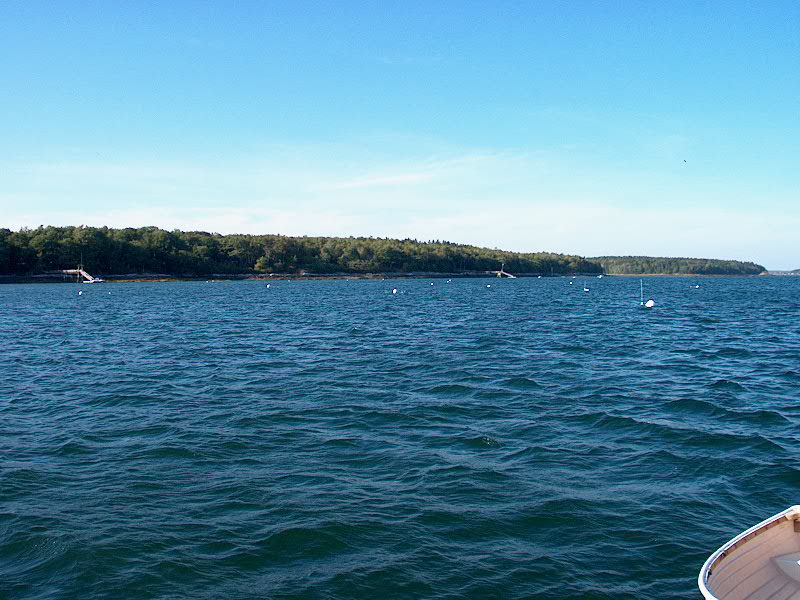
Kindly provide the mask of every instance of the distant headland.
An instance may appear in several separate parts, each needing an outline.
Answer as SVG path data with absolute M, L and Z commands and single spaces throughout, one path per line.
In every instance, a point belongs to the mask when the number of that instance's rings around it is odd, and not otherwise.
M 235 278 L 278 276 L 331 277 L 390 276 L 485 276 L 501 270 L 521 276 L 559 276 L 576 274 L 597 275 L 758 275 L 766 272 L 763 266 L 750 262 L 709 259 L 644 257 L 638 256 L 589 258 L 548 252 L 520 253 L 447 242 L 365 237 L 294 237 L 278 235 L 226 235 L 195 231 L 165 230 L 154 227 L 130 228 L 41 226 L 34 229 L 0 229 L 0 275 L 5 281 L 58 280 L 60 271 L 81 265 L 94 275 L 113 279 L 230 277 Z
M 602 266 L 606 274 L 615 275 L 732 275 L 758 275 L 766 273 L 766 269 L 757 263 L 732 260 L 666 257 L 628 256 L 603 256 L 586 259 L 592 262 L 597 262 Z

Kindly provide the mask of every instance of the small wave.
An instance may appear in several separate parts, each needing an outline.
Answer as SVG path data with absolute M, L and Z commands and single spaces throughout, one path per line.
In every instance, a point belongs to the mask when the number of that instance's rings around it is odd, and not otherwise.
M 23 494 L 28 493 L 32 490 L 42 488 L 53 483 L 53 474 L 52 474 L 26 467 L 15 467 L 11 465 L 5 464 L 0 472 L 0 482 L 2 482 L 2 492 L 0 492 L 0 498 L 7 499 L 18 493 Z
M 730 416 L 756 425 L 768 425 L 772 426 L 783 425 L 791 425 L 792 421 L 778 411 L 766 409 L 756 409 L 747 411 L 729 411 Z
M 587 514 L 597 514 L 599 505 L 603 503 L 598 500 L 592 501 L 581 498 L 560 497 L 562 498 L 551 499 L 519 511 L 519 514 L 510 520 L 511 529 L 518 532 L 529 530 L 534 530 L 544 527 L 551 529 L 566 524 L 573 527 Z
M 569 371 L 575 369 L 579 369 L 583 366 L 577 362 L 562 360 L 554 364 L 552 369 L 554 372 L 561 371 Z
M 736 410 L 720 406 L 705 400 L 685 398 L 668 402 L 663 406 L 675 413 L 680 413 L 693 415 L 712 416 L 731 421 L 745 422 L 751 425 L 781 425 L 792 424 L 791 420 L 777 411 L 767 409 L 745 410 Z
M 720 320 L 715 318 L 704 316 L 696 316 L 691 319 L 695 322 L 706 324 L 715 324 L 720 322 Z
M 702 353 L 702 350 L 695 348 L 675 348 L 669 350 L 670 353 L 679 354 L 697 355 Z
M 299 367 L 298 363 L 291 361 L 285 361 L 276 360 L 272 361 L 265 361 L 261 362 L 259 366 L 263 368 L 290 368 Z
M 262 503 L 254 502 L 250 502 L 242 500 L 233 499 L 222 502 L 215 502 L 213 506 L 214 512 L 218 514 L 245 513 L 263 511 L 264 507 Z
M 589 348 L 579 345 L 560 345 L 555 348 L 556 350 L 561 351 L 567 353 L 586 353 L 591 352 Z
M 706 385 L 707 387 L 720 390 L 737 391 L 745 390 L 746 388 L 740 384 L 734 381 L 726 379 L 720 379 Z
M 516 449 L 503 455 L 504 460 L 514 460 L 518 459 L 535 460 L 538 464 L 549 460 L 556 461 L 561 461 L 564 457 L 564 453 L 562 449 L 557 449 L 541 446 L 527 446 L 525 447 Z
M 683 398 L 666 402 L 664 406 L 671 411 L 681 413 L 698 414 L 706 416 L 716 416 L 724 413 L 724 409 L 710 402 L 704 400 L 688 398 Z
M 586 425 L 594 430 L 599 430 L 604 429 L 611 433 L 616 435 L 627 432 L 636 434 L 640 436 L 647 435 L 658 434 L 664 436 L 674 436 L 682 431 L 669 425 L 660 423 L 653 423 L 639 420 L 629 416 L 614 415 L 604 412 L 593 412 L 566 418 Z
M 52 565 L 60 560 L 69 550 L 69 545 L 63 536 L 48 535 L 44 527 L 36 526 L 25 532 L 17 532 L 6 538 L 0 546 L 0 556 L 4 557 L 3 575 L 6 580 L 10 577 L 23 577 L 36 570 L 55 568 Z
M 374 409 L 365 411 L 362 409 L 356 413 L 362 422 L 369 423 L 370 427 L 375 426 L 401 426 L 413 424 L 418 420 L 418 416 L 407 411 L 383 409 L 381 410 Z
M 505 390 L 480 390 L 474 393 L 475 398 L 491 400 L 493 399 L 508 398 L 514 397 L 516 394 L 512 392 Z
M 142 427 L 131 427 L 128 429 L 112 430 L 99 433 L 91 433 L 84 436 L 86 440 L 96 443 L 106 443 L 128 438 L 146 438 L 151 437 L 156 438 L 177 435 L 181 434 L 181 429 L 165 425 L 153 425 Z
M 501 446 L 500 442 L 491 436 L 486 435 L 482 435 L 477 437 L 463 439 L 464 444 L 471 448 L 481 449 L 492 448 L 496 448 Z
M 717 357 L 728 358 L 748 358 L 752 356 L 752 352 L 744 348 L 726 347 L 718 350 L 714 353 Z
M 435 386 L 426 390 L 420 390 L 432 394 L 441 395 L 464 396 L 468 395 L 475 391 L 474 388 L 458 384 L 445 384 L 436 386 Z
M 772 475 L 770 479 L 780 482 L 782 484 L 794 489 L 800 488 L 800 469 L 790 466 L 785 466 L 776 474 Z
M 518 389 L 531 389 L 541 387 L 540 384 L 533 380 L 526 377 L 515 377 L 507 379 L 503 382 L 506 386 Z
M 755 450 L 762 451 L 771 456 L 783 454 L 786 450 L 778 442 L 758 434 L 739 434 L 707 431 L 699 432 L 694 432 L 686 442 L 694 446 L 727 451 L 735 450 L 739 451 L 744 450 L 750 451 Z
M 349 437 L 345 438 L 333 438 L 327 439 L 322 442 L 324 445 L 333 447 L 350 448 L 357 447 L 359 444 L 359 440 L 356 438 L 352 438 Z
M 194 459 L 199 458 L 202 456 L 192 449 L 173 446 L 165 446 L 149 449 L 144 451 L 143 454 L 150 457 L 158 459 Z
M 336 525 L 306 526 L 289 527 L 276 532 L 261 541 L 257 545 L 261 550 L 273 556 L 287 558 L 325 557 L 340 552 L 348 547 L 343 535 L 349 527 L 338 524 Z
M 66 456 L 92 454 L 94 450 L 76 441 L 69 441 L 60 446 L 55 452 L 56 455 Z
M 502 344 L 505 344 L 506 340 L 505 339 L 501 339 L 496 336 L 481 336 L 471 341 L 472 343 L 471 348 L 474 350 L 481 350 L 495 347 Z
M 161 404 L 163 401 L 160 396 L 141 394 L 110 394 L 106 395 L 102 395 L 91 398 L 85 401 L 88 405 L 113 407 L 131 405 L 156 404 Z

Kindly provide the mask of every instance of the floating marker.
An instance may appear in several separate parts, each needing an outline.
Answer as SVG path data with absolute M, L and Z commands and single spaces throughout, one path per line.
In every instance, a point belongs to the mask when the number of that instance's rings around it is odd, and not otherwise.
M 434 284 L 435 283 L 431 282 L 430 285 L 433 286 Z
M 589 288 L 585 287 L 583 289 L 584 292 L 588 292 L 590 291 Z
M 83 293 L 82 291 L 78 291 L 78 294 L 79 296 L 83 294 Z
M 392 294 L 397 294 L 398 292 L 399 291 L 395 288 L 392 289 Z
M 487 288 L 491 288 L 491 285 L 489 284 L 486 285 Z
M 271 286 L 272 285 L 268 284 L 265 286 L 269 289 Z

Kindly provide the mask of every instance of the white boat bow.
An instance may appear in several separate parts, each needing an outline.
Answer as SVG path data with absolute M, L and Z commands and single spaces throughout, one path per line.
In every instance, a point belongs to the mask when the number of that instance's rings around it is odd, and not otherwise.
M 706 600 L 800 600 L 800 505 L 795 505 L 751 527 L 722 546 L 707 559 L 698 576 L 698 587 Z

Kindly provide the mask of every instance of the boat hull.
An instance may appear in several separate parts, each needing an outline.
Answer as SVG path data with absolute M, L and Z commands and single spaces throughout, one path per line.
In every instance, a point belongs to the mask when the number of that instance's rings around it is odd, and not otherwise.
M 800 520 L 800 506 L 794 506 L 767 519 L 736 536 L 711 555 L 701 569 L 698 580 L 700 590 L 706 600 L 800 600 Z

